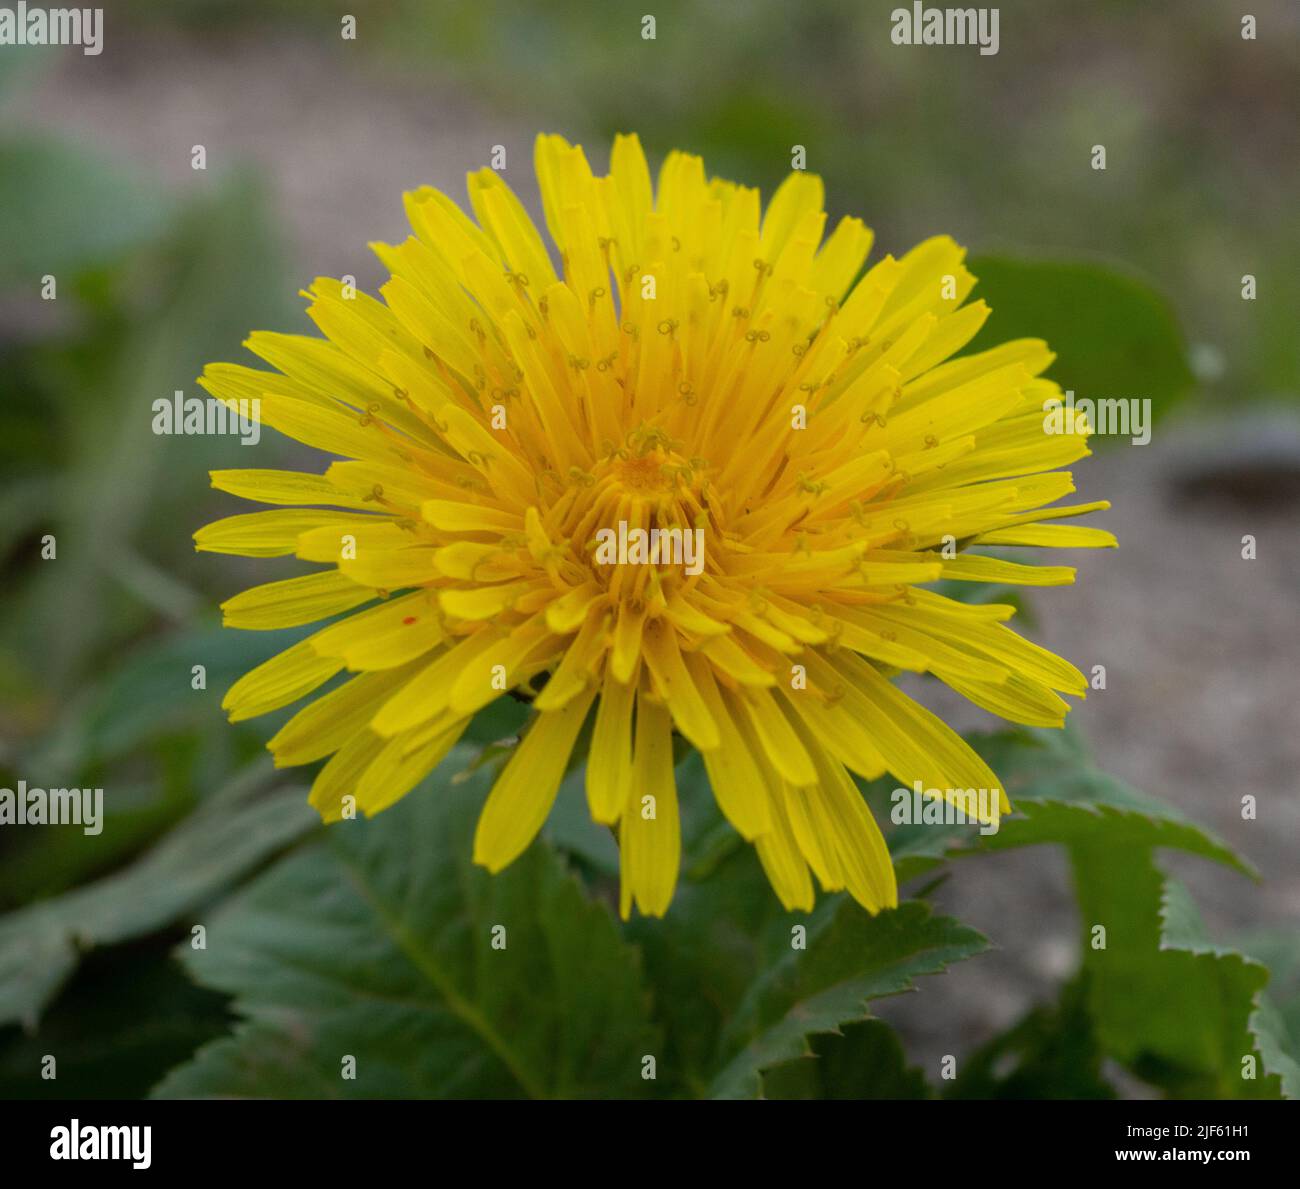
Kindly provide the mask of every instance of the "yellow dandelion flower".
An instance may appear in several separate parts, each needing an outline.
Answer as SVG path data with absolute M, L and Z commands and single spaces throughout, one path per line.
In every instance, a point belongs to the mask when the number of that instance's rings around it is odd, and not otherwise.
M 196 532 L 198 549 L 263 557 L 292 555 L 325 568 L 248 590 L 222 605 L 230 627 L 283 628 L 347 614 L 238 680 L 223 704 L 234 720 L 289 706 L 345 672 L 349 676 L 298 711 L 268 744 L 282 766 L 325 759 L 310 800 L 327 821 L 341 818 L 346 797 L 368 815 L 394 804 L 444 757 L 477 712 L 510 690 L 529 698 L 536 713 L 485 801 L 473 859 L 495 872 L 517 858 L 539 831 L 582 737 L 591 816 L 618 831 L 622 913 L 664 914 L 673 896 L 681 852 L 672 734 L 699 749 L 718 806 L 756 853 L 787 909 L 810 909 L 815 889 L 846 890 L 871 912 L 897 903 L 896 877 L 882 836 L 850 774 L 959 795 L 999 782 L 960 737 L 888 679 L 899 670 L 931 673 L 980 706 L 1015 722 L 1057 727 L 1086 682 L 1074 667 L 1004 627 L 1011 606 L 964 604 L 923 588 L 937 580 L 1053 585 L 1073 581 L 1072 568 L 1027 566 L 976 553 L 970 547 L 1114 545 L 1110 533 L 1058 523 L 1107 504 L 1056 505 L 1074 489 L 1062 467 L 1088 453 L 1083 419 L 1047 434 L 1042 405 L 1061 391 L 1040 375 L 1054 358 L 1043 341 L 1024 339 L 952 360 L 986 320 L 958 245 L 942 235 L 860 273 L 874 237 L 858 218 L 844 218 L 825 240 L 822 182 L 794 172 L 762 211 L 758 190 L 707 176 L 700 157 L 671 152 L 654 187 L 637 137 L 616 137 L 608 176 L 594 176 L 581 148 L 541 135 L 535 160 L 547 225 L 562 269 L 511 189 L 489 168 L 468 176 L 473 219 L 430 187 L 405 195 L 414 237 L 373 247 L 391 274 L 378 300 L 322 277 L 304 295 L 323 338 L 255 332 L 245 344 L 276 371 L 214 363 L 200 380 L 210 394 L 339 459 L 319 474 L 269 470 L 214 471 L 215 488 L 281 508 L 232 516 Z

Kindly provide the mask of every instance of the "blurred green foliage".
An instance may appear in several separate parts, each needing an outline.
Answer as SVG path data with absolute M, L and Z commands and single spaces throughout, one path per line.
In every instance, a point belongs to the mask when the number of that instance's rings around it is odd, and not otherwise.
M 77 980 L 51 1028 L 74 1048 L 61 1092 L 143 1093 L 180 1054 L 168 1047 L 168 1028 L 154 1015 L 140 1022 L 142 1054 L 165 1065 L 111 1066 L 92 1035 L 108 1008 L 86 1006 L 101 996 L 122 1015 L 141 1005 L 125 992 L 138 965 L 143 988 L 177 981 L 164 960 L 167 930 L 182 908 L 199 907 L 314 823 L 299 788 L 270 791 L 264 774 L 255 801 L 240 811 L 230 799 L 249 785 L 248 761 L 261 752 L 261 735 L 226 725 L 218 704 L 232 678 L 286 644 L 285 633 L 239 636 L 216 627 L 215 603 L 227 593 L 196 565 L 189 537 L 207 488 L 206 469 L 236 459 L 238 445 L 210 438 L 161 438 L 151 434 L 151 402 L 190 382 L 205 361 L 241 339 L 251 321 L 283 319 L 290 306 L 263 190 L 250 175 L 226 175 L 187 198 L 171 195 L 154 180 L 79 145 L 24 135 L 0 139 L 0 299 L 6 312 L 0 338 L 0 567 L 0 786 L 108 786 L 102 831 L 5 829 L 0 835 L 0 908 L 16 910 L 0 919 L 0 1019 L 10 1025 L 0 1063 L 0 1092 L 31 1093 L 31 1064 L 19 1071 L 19 1055 L 29 1049 L 13 1024 L 31 1024 L 77 966 L 82 951 L 135 938 L 128 967 L 96 958 L 88 980 Z M 245 774 L 224 799 L 218 792 L 238 772 Z M 204 688 L 194 689 L 194 665 L 206 669 Z
M 665 0 L 656 4 L 458 0 L 434 5 L 405 0 L 359 10 L 399 63 L 436 66 L 524 124 L 584 139 L 599 162 L 614 131 L 639 131 L 654 157 L 675 147 L 703 153 L 711 171 L 771 188 L 789 169 L 792 145 L 804 145 L 810 170 L 825 177 L 831 214 L 861 214 L 894 254 L 940 230 L 979 250 L 1123 263 L 1166 293 L 1193 344 L 1211 346 L 1224 362 L 1214 395 L 1229 400 L 1300 394 L 1300 338 L 1294 334 L 1294 311 L 1300 307 L 1300 247 L 1300 156 L 1294 153 L 1295 96 L 1300 93 L 1300 63 L 1293 51 L 1294 14 L 1286 0 L 1255 3 L 1260 37 L 1243 42 L 1237 9 L 1171 0 L 1045 6 L 1036 0 L 1000 4 L 1001 47 L 994 57 L 958 47 L 895 47 L 888 38 L 893 0 L 755 0 L 740 6 L 720 0 Z M 1260 301 L 1241 300 L 1242 275 L 1259 277 Z M 1107 147 L 1107 170 L 1093 171 L 1089 158 L 1096 143 Z M 641 18 L 653 8 L 657 38 L 641 40 Z M 298 24 L 299 5 L 282 0 L 277 10 Z

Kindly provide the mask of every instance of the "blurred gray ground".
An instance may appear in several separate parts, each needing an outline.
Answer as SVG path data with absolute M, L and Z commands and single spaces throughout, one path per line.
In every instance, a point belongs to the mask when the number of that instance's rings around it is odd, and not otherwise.
M 1109 498 L 1114 510 L 1092 520 L 1117 532 L 1119 551 L 1083 551 L 1061 561 L 1080 566 L 1077 585 L 1032 593 L 1040 626 L 1029 634 L 1084 669 L 1105 664 L 1109 684 L 1074 712 L 1103 767 L 1174 804 L 1238 848 L 1263 874 L 1260 886 L 1200 862 L 1171 864 L 1187 879 L 1219 937 L 1268 925 L 1294 928 L 1300 916 L 1300 825 L 1297 625 L 1300 621 L 1300 532 L 1297 528 L 1295 421 L 1245 430 L 1289 460 L 1291 488 L 1245 486 L 1234 503 L 1204 478 L 1233 451 L 1242 427 L 1202 406 L 1204 417 L 1158 427 L 1150 446 L 1113 445 L 1075 468 L 1082 498 Z M 243 160 L 265 170 L 290 245 L 294 282 L 350 273 L 372 291 L 383 275 L 365 242 L 405 237 L 401 190 L 426 182 L 463 197 L 465 171 L 487 164 L 493 144 L 507 146 L 509 182 L 534 206 L 530 144 L 537 128 L 504 122 L 429 78 L 379 72 L 346 53 L 264 39 L 228 41 L 137 40 L 97 59 L 68 62 L 9 98 L 5 119 L 86 142 L 180 189 L 198 186 Z M 992 938 L 998 949 L 880 1010 L 908 1031 L 916 1054 L 930 1066 L 937 1053 L 964 1053 L 1012 1020 L 1073 967 L 1077 931 L 1064 861 L 1054 850 L 1038 849 L 958 863 L 938 900 Z M 992 720 L 956 699 L 946 707 L 962 726 L 993 726 Z M 190 169 L 191 145 L 207 148 L 209 173 Z M 1241 796 L 1258 797 L 1258 821 L 1240 819 Z M 1258 561 L 1241 559 L 1241 536 L 1258 538 Z M 606 147 L 592 144 L 594 162 L 603 166 Z M 1249 465 L 1260 453 L 1247 441 L 1243 456 Z

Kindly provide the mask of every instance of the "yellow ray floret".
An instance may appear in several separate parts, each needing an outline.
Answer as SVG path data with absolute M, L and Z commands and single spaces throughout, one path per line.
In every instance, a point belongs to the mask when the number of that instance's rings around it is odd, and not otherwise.
M 267 630 L 335 620 L 238 680 L 223 703 L 235 720 L 308 699 L 269 743 L 278 765 L 325 760 L 310 797 L 326 821 L 387 808 L 444 758 L 477 710 L 513 692 L 535 712 L 483 805 L 473 859 L 497 872 L 536 838 L 568 769 L 582 758 L 591 816 L 615 829 L 621 853 L 621 911 L 662 915 L 671 905 L 682 851 L 673 737 L 699 750 L 719 808 L 755 850 L 786 908 L 811 909 L 816 889 L 846 891 L 872 913 L 897 903 L 897 884 L 885 841 L 853 778 L 893 777 L 966 807 L 970 789 L 995 791 L 1000 814 L 1011 810 L 995 774 L 952 729 L 889 680 L 896 670 L 930 674 L 994 715 L 1035 726 L 1058 726 L 1087 683 L 1074 667 L 1008 629 L 1009 603 L 965 604 L 925 587 L 937 581 L 1052 586 L 1074 581 L 1072 566 L 1034 566 L 980 551 L 989 546 L 1083 548 L 1115 545 L 1107 531 L 1058 523 L 1108 505 L 1057 503 L 1075 490 L 1065 467 L 1088 454 L 1086 421 L 1050 433 L 1042 409 L 1061 392 L 1043 373 L 1054 359 L 1046 343 L 1030 338 L 963 355 L 989 315 L 957 244 L 941 235 L 863 270 L 874 236 L 856 217 L 827 230 L 821 179 L 792 173 L 763 209 L 757 190 L 707 176 L 700 158 L 674 151 L 653 178 L 636 136 L 616 137 L 608 175 L 596 176 L 579 146 L 541 135 L 535 161 L 550 245 L 497 172 L 469 175 L 469 213 L 427 186 L 405 196 L 412 236 L 374 249 L 392 274 L 376 299 L 321 277 L 304 294 L 321 337 L 255 332 L 245 344 L 275 371 L 214 363 L 200 381 L 215 398 L 334 458 L 320 474 L 279 470 L 213 471 L 214 488 L 274 507 L 227 516 L 194 534 L 200 551 L 296 558 L 325 568 L 256 587 L 222 605 L 228 626 Z

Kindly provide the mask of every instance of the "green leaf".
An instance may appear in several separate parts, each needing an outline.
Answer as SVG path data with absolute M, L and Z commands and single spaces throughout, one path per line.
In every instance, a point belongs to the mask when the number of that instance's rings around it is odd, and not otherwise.
M 873 999 L 914 989 L 914 978 L 942 971 L 948 965 L 982 951 L 987 943 L 979 933 L 949 918 L 931 916 L 928 905 L 914 901 L 872 917 L 851 901 L 840 899 L 825 926 L 809 932 L 807 950 L 791 949 L 752 984 L 726 1029 L 721 1046 L 726 1061 L 709 1088 L 713 1096 L 725 1098 L 754 1097 L 760 1092 L 762 1071 L 791 1060 L 812 1055 L 808 1036 L 839 1031 L 843 1025 L 870 1019 L 866 1004 Z
M 1285 1098 L 1300 1098 L 1300 1069 L 1279 1015 L 1262 989 L 1272 977 L 1265 964 L 1233 947 L 1217 944 L 1210 940 L 1196 905 L 1184 885 L 1174 880 L 1166 882 L 1162 907 L 1162 949 L 1217 959 L 1219 979 L 1226 984 L 1228 975 L 1235 976 L 1241 986 L 1258 982 L 1259 990 L 1250 1000 L 1252 1010 L 1247 1021 L 1247 1030 L 1258 1046 L 1264 1068 L 1279 1079 L 1279 1088 Z M 1239 965 L 1250 969 L 1249 978 L 1238 972 Z M 1234 1003 L 1231 1010 L 1238 1011 L 1240 1006 Z
M 1000 780 L 1012 803 L 1014 814 L 1001 820 L 997 833 L 984 835 L 975 824 L 905 824 L 894 829 L 888 838 L 901 882 L 931 868 L 935 860 L 948 853 L 971 853 L 1045 843 L 1075 844 L 1105 839 L 1106 844 L 1175 848 L 1216 861 L 1251 876 L 1254 870 L 1211 832 L 1195 824 L 1172 805 L 1144 793 L 1093 766 L 1073 728 L 1060 731 L 1020 730 L 969 737 L 968 742 L 984 757 Z M 888 796 L 897 783 L 888 780 L 874 784 L 869 795 L 883 817 L 889 814 Z
M 17 1022 L 34 1029 L 43 1008 L 75 970 L 84 950 L 144 936 L 195 912 L 266 859 L 320 822 L 306 803 L 306 791 L 296 786 L 265 792 L 270 766 L 263 764 L 203 804 L 142 858 L 118 873 L 58 897 L 38 902 L 0 918 L 0 1024 Z
M 1017 812 L 986 837 L 973 825 L 903 825 L 889 838 L 901 879 L 926 871 L 940 856 L 995 850 L 1038 843 L 1062 843 L 1072 857 L 1083 925 L 1087 997 L 1100 1049 L 1175 1097 L 1258 1097 L 1292 1093 L 1298 1079 L 1287 1029 L 1261 994 L 1269 973 L 1262 963 L 1208 941 L 1188 897 L 1159 873 L 1151 856 L 1157 848 L 1173 848 L 1216 861 L 1250 876 L 1254 871 L 1213 834 L 1189 821 L 1175 808 L 1094 768 L 1074 731 L 1010 731 L 970 740 L 1000 778 Z M 1263 1071 L 1254 1081 L 1242 1079 L 1242 1058 L 1253 1055 Z M 1106 927 L 1106 949 L 1092 949 L 1092 926 Z M 877 805 L 889 793 L 884 782 L 869 790 Z
M 321 842 L 281 862 L 213 917 L 206 951 L 181 950 L 182 959 L 200 984 L 235 996 L 233 1008 L 242 1018 L 232 1036 L 204 1048 L 157 1087 L 158 1096 L 385 1097 L 580 1097 L 645 1096 L 655 1085 L 642 1079 L 642 1059 L 660 1053 L 635 952 L 622 941 L 607 907 L 590 901 L 556 855 L 540 841 L 502 873 L 492 876 L 471 862 L 473 829 L 492 773 L 481 770 L 457 785 L 444 774 L 464 769 L 472 752 L 460 747 L 433 778 L 375 819 L 341 823 L 329 829 Z M 355 1079 L 342 1076 L 347 1056 L 355 1057 Z
M 87 835 L 79 828 L 6 830 L 4 863 L 0 863 L 0 905 L 5 912 L 56 896 L 126 865 L 193 810 L 196 799 L 178 794 L 154 782 L 129 782 L 115 778 L 105 796 L 99 834 Z M 100 787 L 100 778 L 81 780 L 47 780 L 47 786 L 91 788 Z M 10 788 L 13 782 L 6 775 L 0 782 Z M 43 771 L 47 769 L 26 767 L 25 771 Z
M 1267 993 L 1261 991 L 1257 997 L 1255 1009 L 1249 1020 L 1249 1030 L 1256 1043 L 1264 1070 L 1277 1076 L 1282 1097 L 1291 1100 L 1300 1099 L 1300 1042 L 1287 1018 Z
M 631 919 L 625 932 L 640 946 L 655 995 L 655 1013 L 665 1032 L 665 1059 L 659 1063 L 661 1078 L 671 1078 L 675 1092 L 706 1097 L 713 1076 L 721 1062 L 718 1051 L 721 1034 L 752 982 L 790 952 L 791 928 L 799 924 L 811 931 L 837 909 L 835 897 L 824 897 L 813 916 L 786 913 L 771 888 L 750 845 L 741 843 L 724 859 L 699 875 L 683 873 L 670 910 L 662 920 Z M 678 785 L 682 803 L 708 789 Z
M 993 312 L 969 348 L 973 353 L 1017 337 L 1045 338 L 1058 357 L 1047 374 L 1081 399 L 1150 398 L 1153 417 L 1157 421 L 1191 389 L 1194 379 L 1186 358 L 1184 341 L 1169 303 L 1143 281 L 1090 262 L 1026 261 L 997 256 L 980 256 L 969 261 L 969 269 L 979 280 L 973 295 L 987 300 Z M 1107 437 L 1098 433 L 1094 442 L 1105 442 Z
M 1300 1074 L 1276 1030 L 1276 1019 L 1260 999 L 1270 973 L 1261 963 L 1209 940 L 1187 891 L 1156 869 L 1148 846 L 1112 844 L 1102 839 L 1071 846 L 1084 938 L 1084 965 L 1088 975 L 1089 1005 L 1104 1049 L 1140 1077 L 1178 1098 L 1271 1098 L 1296 1095 L 1300 1088 Z M 1104 949 L 1093 944 L 1096 926 L 1104 927 Z M 1253 1063 L 1254 1077 L 1245 1075 Z
M 904 1050 L 897 1032 L 881 1020 L 873 1019 L 845 1026 L 840 1034 L 820 1034 L 810 1038 L 813 1060 L 798 1060 L 775 1067 L 763 1074 L 763 1097 L 768 1099 L 865 1100 L 913 1100 L 933 1097 L 921 1069 L 907 1065 Z
M 1293 928 L 1274 926 L 1256 930 L 1236 939 L 1236 947 L 1269 969 L 1271 977 L 1267 996 L 1261 1002 L 1262 1019 L 1260 1027 L 1272 1034 L 1275 1044 L 1294 1061 L 1300 1064 L 1300 932 Z
M 1058 1003 L 1037 1005 L 1009 1029 L 963 1060 L 960 1075 L 943 1097 L 955 1099 L 1072 1100 L 1113 1099 L 1116 1093 L 1102 1075 L 1103 1052 L 1090 1017 L 1084 979 L 1076 979 L 1064 988 Z
M 632 919 L 625 932 L 641 947 L 655 998 L 655 1015 L 665 1031 L 665 1050 L 658 1068 L 671 1093 L 694 1096 L 759 1094 L 761 1071 L 818 1053 L 818 1035 L 867 1018 L 864 1000 L 910 988 L 910 976 L 939 969 L 945 961 L 977 953 L 985 944 L 979 935 L 952 922 L 931 920 L 927 907 L 914 903 L 873 919 L 845 896 L 822 895 L 812 914 L 786 913 L 772 890 L 752 848 L 724 823 L 714 804 L 698 757 L 688 757 L 675 769 L 683 815 L 683 873 L 671 908 L 663 920 Z M 806 930 L 807 949 L 792 949 L 795 927 Z M 805 1073 L 782 1069 L 782 1085 L 789 1086 Z M 844 976 L 840 999 L 823 980 Z M 810 1006 L 828 1013 L 810 1022 L 803 1012 Z M 791 990 L 799 1001 L 782 1002 L 782 992 Z

